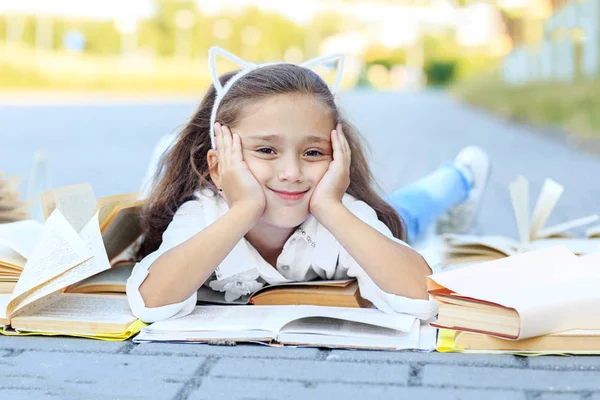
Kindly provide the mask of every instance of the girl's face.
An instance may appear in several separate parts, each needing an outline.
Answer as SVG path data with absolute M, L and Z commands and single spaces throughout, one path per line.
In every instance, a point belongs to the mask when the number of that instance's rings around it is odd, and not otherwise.
M 264 190 L 266 201 L 266 206 L 262 219 L 263 223 L 282 228 L 292 228 L 301 224 L 309 216 L 309 203 L 315 188 L 327 170 L 332 159 L 331 132 L 335 127 L 335 122 L 329 112 L 311 96 L 296 94 L 286 94 L 273 96 L 253 104 L 247 108 L 238 124 L 231 128 L 233 132 L 238 133 L 241 139 L 244 160 Z

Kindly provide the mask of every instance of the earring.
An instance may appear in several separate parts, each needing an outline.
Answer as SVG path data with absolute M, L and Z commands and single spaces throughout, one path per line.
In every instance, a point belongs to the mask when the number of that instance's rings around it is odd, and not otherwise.
M 218 188 L 218 190 L 221 194 L 223 190 L 222 189 L 222 188 Z

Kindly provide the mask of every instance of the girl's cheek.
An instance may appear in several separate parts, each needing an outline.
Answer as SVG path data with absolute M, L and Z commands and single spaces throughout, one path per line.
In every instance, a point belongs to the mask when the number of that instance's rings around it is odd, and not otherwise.
M 309 164 L 309 165 L 306 171 L 308 171 L 311 177 L 311 180 L 318 182 L 324 176 L 328 169 L 330 162 L 326 161 L 322 161 L 324 162 L 317 162 Z
M 262 160 L 254 157 L 245 159 L 247 165 L 249 169 L 256 178 L 260 181 L 269 178 L 272 173 L 272 168 L 267 160 Z

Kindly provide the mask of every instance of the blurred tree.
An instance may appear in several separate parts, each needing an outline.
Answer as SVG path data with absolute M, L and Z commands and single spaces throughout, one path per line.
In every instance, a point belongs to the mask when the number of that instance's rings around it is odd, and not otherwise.
M 72 27 L 82 33 L 82 34 L 86 41 L 85 50 L 88 53 L 105 55 L 116 54 L 120 51 L 120 35 L 112 21 L 89 21 L 83 22 L 77 21 Z
M 424 70 L 427 80 L 427 84 L 433 86 L 444 86 L 450 84 L 454 80 L 455 76 L 456 67 L 456 63 L 452 61 L 429 61 L 425 66 Z
M 5 42 L 6 40 L 6 27 L 7 29 L 6 16 L 4 15 L 0 15 L 0 41 Z
M 400 48 L 390 49 L 382 45 L 372 45 L 367 49 L 364 60 L 367 66 L 376 64 L 384 66 L 389 70 L 396 65 L 404 65 L 406 62 L 406 49 Z
M 140 34 L 140 45 L 147 44 L 155 48 L 158 55 L 165 56 L 172 56 L 175 51 L 175 41 L 177 28 L 175 19 L 178 11 L 186 10 L 197 16 L 198 13 L 195 1 L 191 0 L 154 0 L 155 14 L 149 25 L 144 24 L 145 28 Z

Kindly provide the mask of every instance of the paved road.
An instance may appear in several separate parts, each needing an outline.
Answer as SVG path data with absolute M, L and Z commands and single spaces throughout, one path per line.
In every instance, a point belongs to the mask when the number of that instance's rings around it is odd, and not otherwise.
M 335 395 L 345 398 L 419 398 L 440 397 L 458 399 L 600 399 L 600 357 L 553 357 L 523 358 L 511 356 L 400 353 L 306 349 L 274 349 L 257 346 L 218 347 L 199 345 L 181 345 L 110 343 L 76 339 L 27 337 L 23 338 L 0 338 L 0 393 L 11 399 L 75 398 L 250 399 L 328 399 Z M 532 203 L 545 177 L 552 177 L 567 188 L 549 223 L 600 211 L 600 186 L 594 181 L 600 173 L 600 159 L 582 153 L 521 126 L 504 121 L 465 107 L 439 93 L 344 93 L 342 102 L 348 116 L 360 128 L 372 147 L 371 162 L 384 190 L 389 190 L 416 179 L 455 155 L 463 145 L 477 144 L 487 148 L 494 163 L 491 182 L 476 229 L 480 233 L 516 234 L 507 188 L 508 183 L 521 173 L 532 182 Z M 137 190 L 153 144 L 160 136 L 177 128 L 193 111 L 195 104 L 185 102 L 167 104 L 52 106 L 0 106 L 0 171 L 28 174 L 33 151 L 44 148 L 48 151 L 54 186 L 85 182 L 92 183 L 98 196 Z

